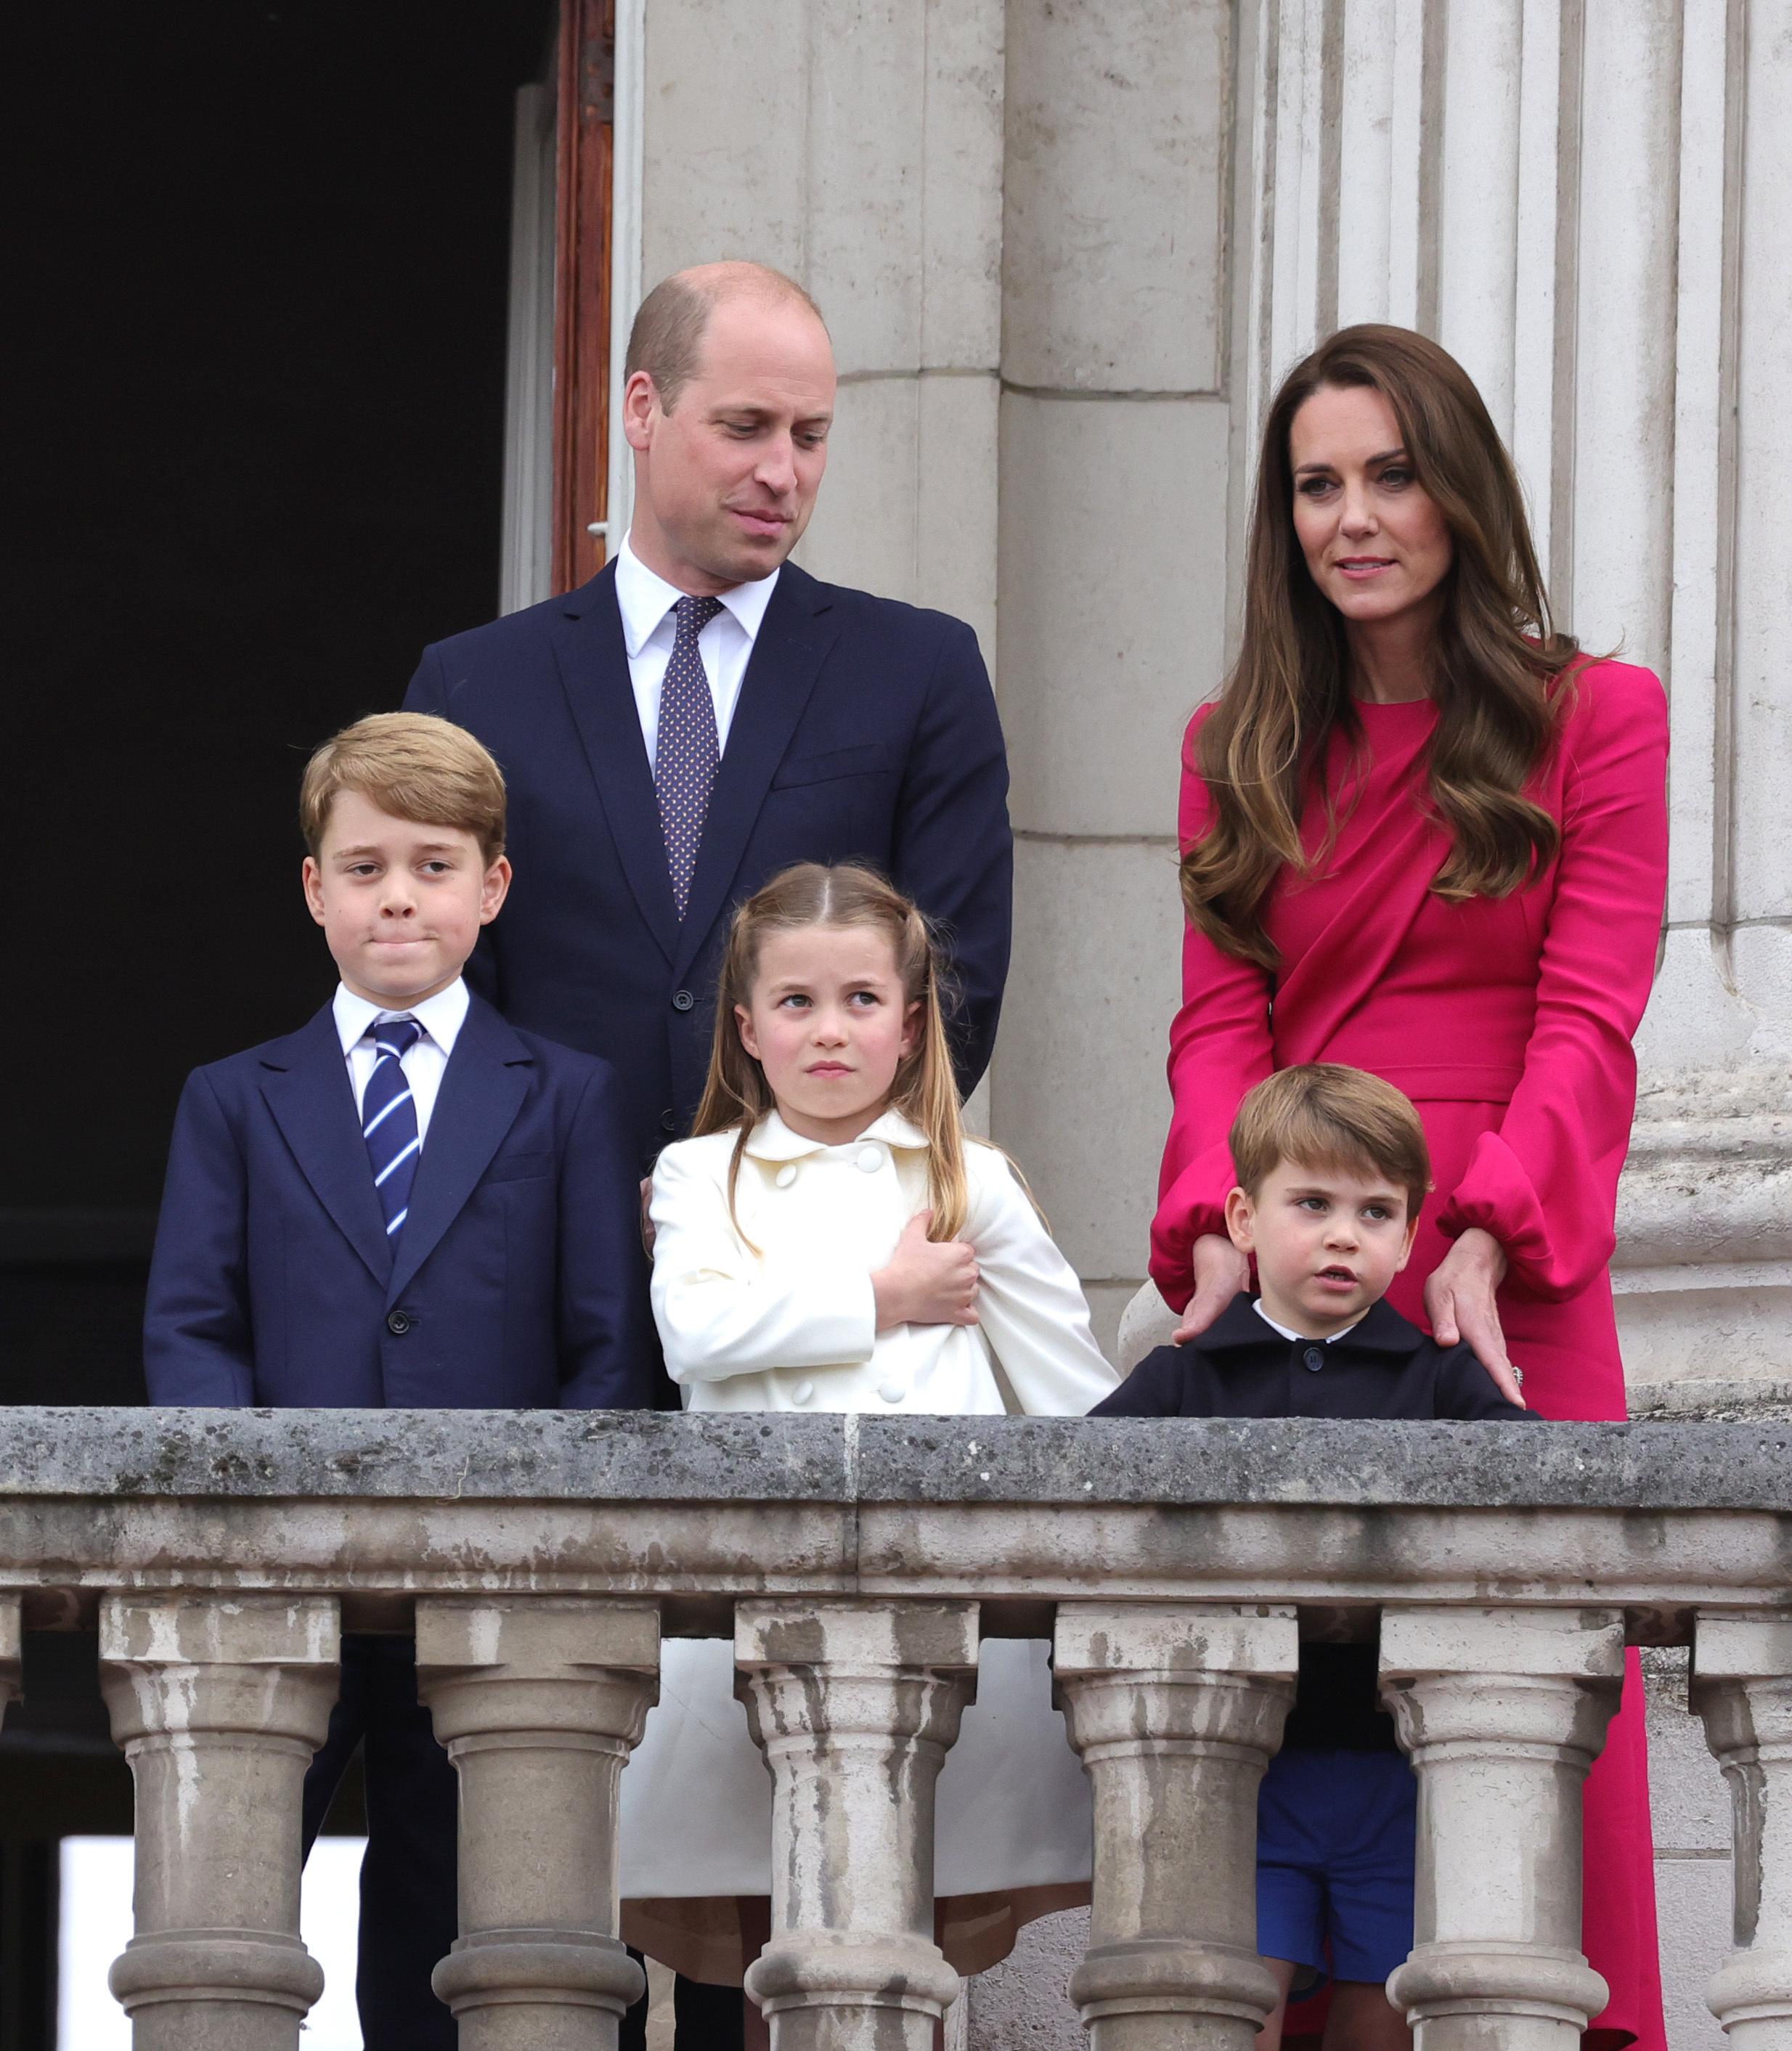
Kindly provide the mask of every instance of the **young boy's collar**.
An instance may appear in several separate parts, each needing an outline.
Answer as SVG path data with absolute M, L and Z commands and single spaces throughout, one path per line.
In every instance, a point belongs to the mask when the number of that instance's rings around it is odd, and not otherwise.
M 1253 1307 L 1263 1322 L 1285 1339 L 1291 1342 L 1310 1339 L 1312 1335 L 1301 1333 L 1283 1325 L 1269 1316 L 1260 1299 L 1253 1299 Z M 1358 1329 L 1369 1313 L 1366 1310 L 1356 1320 L 1314 1342 L 1329 1345 Z
M 1259 1312 L 1254 1298 L 1241 1291 L 1206 1333 L 1187 1342 L 1190 1347 L 1211 1353 L 1289 1344 Z M 1399 1314 L 1384 1298 L 1375 1303 L 1348 1331 L 1337 1334 L 1337 1342 L 1355 1350 L 1409 1356 L 1426 1342 L 1426 1334 Z
M 332 1011 L 340 1044 L 345 1055 L 363 1038 L 370 1026 L 385 1015 L 413 1016 L 445 1056 L 451 1053 L 470 1008 L 470 994 L 463 979 L 460 978 L 432 997 L 411 1006 L 378 1004 L 358 995 L 340 983 L 332 1001 Z

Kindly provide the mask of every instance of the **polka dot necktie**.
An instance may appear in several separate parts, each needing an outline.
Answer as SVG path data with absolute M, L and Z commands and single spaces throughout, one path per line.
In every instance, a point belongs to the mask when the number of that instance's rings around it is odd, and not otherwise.
M 691 879 L 720 752 L 713 696 L 698 648 L 700 631 L 723 609 L 714 597 L 685 596 L 677 601 L 675 646 L 664 676 L 660 698 L 654 773 L 670 874 L 679 917 L 686 916 Z
M 361 1104 L 363 1130 L 389 1239 L 396 1240 L 405 1222 L 421 1146 L 415 1103 L 401 1061 L 421 1036 L 422 1026 L 413 1018 L 378 1021 L 370 1029 L 376 1046 L 376 1060 Z

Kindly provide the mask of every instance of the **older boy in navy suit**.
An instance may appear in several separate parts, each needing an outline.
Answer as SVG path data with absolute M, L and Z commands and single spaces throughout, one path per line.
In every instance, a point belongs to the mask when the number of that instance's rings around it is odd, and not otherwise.
M 342 977 L 335 998 L 300 1031 L 194 1072 L 178 1112 L 147 1299 L 145 1367 L 152 1402 L 202 1405 L 632 1408 L 649 1403 L 651 1345 L 632 1138 L 608 1065 L 513 1028 L 466 988 L 460 973 L 482 928 L 498 915 L 509 882 L 503 777 L 479 742 L 445 720 L 399 713 L 361 721 L 317 751 L 303 781 L 303 888 Z M 429 1989 L 429 1974 L 456 1936 L 454 1775 L 417 1697 L 413 1647 L 407 1639 L 345 1637 L 341 1699 L 305 1790 L 307 1846 L 357 1746 L 362 1744 L 370 1840 L 363 1869 L 358 2002 L 369 2051 L 452 2051 L 456 2026 Z

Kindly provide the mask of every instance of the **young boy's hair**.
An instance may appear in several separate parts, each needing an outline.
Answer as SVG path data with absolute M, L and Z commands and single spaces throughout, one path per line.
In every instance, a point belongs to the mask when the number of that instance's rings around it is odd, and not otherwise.
M 301 786 L 299 815 L 303 837 L 314 860 L 319 857 L 334 800 L 342 791 L 357 791 L 389 815 L 419 823 L 464 830 L 477 840 L 487 866 L 503 855 L 506 827 L 506 792 L 502 772 L 484 747 L 468 731 L 437 716 L 404 711 L 369 716 L 343 729 L 317 748 L 306 767 Z
M 1431 1164 L 1422 1123 L 1411 1100 L 1399 1088 L 1368 1072 L 1340 1064 L 1314 1063 L 1282 1069 L 1248 1092 L 1241 1104 L 1228 1139 L 1238 1184 L 1254 1201 L 1268 1175 L 1284 1162 L 1380 1174 L 1406 1189 L 1408 1219 L 1415 1218 L 1432 1184 Z
M 780 872 L 736 912 L 721 971 L 709 1078 L 691 1130 L 694 1137 L 734 1129 L 738 1135 L 729 1177 L 731 1208 L 745 1140 L 775 1104 L 762 1068 L 741 1045 L 734 1006 L 749 1009 L 762 941 L 771 933 L 814 928 L 874 928 L 888 938 L 907 999 L 921 1006 L 921 1029 L 915 1046 L 898 1067 L 890 1104 L 928 1139 L 931 1240 L 949 1240 L 963 1226 L 968 1201 L 959 1100 L 945 1024 L 940 953 L 928 923 L 913 902 L 867 865 L 801 863 Z

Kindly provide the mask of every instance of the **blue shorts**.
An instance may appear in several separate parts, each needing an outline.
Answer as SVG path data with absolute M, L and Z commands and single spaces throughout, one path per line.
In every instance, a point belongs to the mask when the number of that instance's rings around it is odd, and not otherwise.
M 1266 1772 L 1259 1797 L 1257 1880 L 1258 1952 L 1336 1979 L 1379 1983 L 1407 1958 L 1413 1944 L 1417 1783 L 1404 1754 L 1392 1752 L 1294 1750 L 1274 1755 Z M 1311 1992 L 1313 1982 L 1297 1974 L 1297 1991 Z

